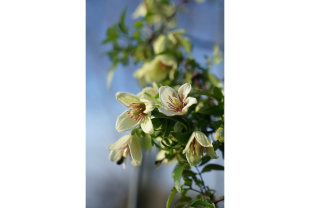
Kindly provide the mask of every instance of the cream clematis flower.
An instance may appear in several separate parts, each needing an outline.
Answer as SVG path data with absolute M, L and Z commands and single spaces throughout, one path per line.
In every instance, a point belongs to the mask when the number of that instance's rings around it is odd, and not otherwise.
M 168 116 L 182 115 L 187 114 L 189 107 L 197 103 L 197 99 L 192 97 L 187 97 L 188 94 L 191 90 L 191 85 L 188 83 L 184 83 L 179 89 L 177 94 L 175 90 L 168 86 L 164 86 L 160 87 L 159 92 L 159 98 L 162 105 L 159 109 L 160 112 Z
M 163 81 L 169 74 L 169 78 L 173 78 L 174 72 L 177 67 L 177 62 L 175 58 L 173 56 L 169 55 L 157 55 L 152 61 L 144 63 L 141 67 L 134 72 L 133 76 L 138 79 L 138 80 L 141 85 L 145 85 L 145 83 L 158 82 Z
M 155 107 L 154 103 L 148 100 L 144 99 L 140 99 L 135 95 L 131 93 L 123 92 L 117 92 L 116 95 L 116 99 L 122 104 L 130 109 L 124 112 L 118 117 L 116 122 L 116 126 L 115 126 L 117 131 L 122 132 L 134 129 L 140 125 L 143 131 L 148 134 L 152 134 L 154 131 L 153 125 L 151 121 L 151 111 L 153 111 Z
M 209 156 L 213 159 L 219 158 L 218 157 L 215 152 L 212 144 L 212 140 L 209 138 L 203 133 L 199 131 L 194 131 L 191 136 L 184 150 L 183 149 L 183 154 L 185 153 L 188 161 L 191 166 L 194 166 L 200 163 L 202 156 L 203 152 L 206 152 L 208 156 Z
M 112 151 L 111 152 L 108 159 L 111 161 L 117 161 L 117 164 L 122 164 L 125 158 L 126 158 L 129 154 L 132 165 L 136 166 L 140 166 L 142 159 L 142 155 L 139 142 L 138 141 L 136 137 L 130 134 L 122 137 L 116 142 L 115 143 L 108 146 L 107 149 Z

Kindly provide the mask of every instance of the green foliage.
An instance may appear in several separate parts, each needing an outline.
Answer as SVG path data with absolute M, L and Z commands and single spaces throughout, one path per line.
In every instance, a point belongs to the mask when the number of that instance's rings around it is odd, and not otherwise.
M 176 188 L 174 188 L 170 191 L 172 192 L 168 197 L 167 203 L 166 204 L 166 208 L 170 208 L 171 202 L 173 198 L 177 192 Z
M 211 201 L 207 199 L 203 200 L 196 200 L 190 204 L 190 208 L 200 207 L 201 205 L 201 207 L 210 208 L 216 208 L 215 204 Z
M 108 69 L 107 86 L 109 90 L 117 66 L 121 65 L 126 66 L 132 61 L 136 64 L 137 68 L 133 75 L 141 87 L 145 87 L 139 95 L 139 99 L 145 99 L 153 103 L 155 107 L 151 112 L 151 121 L 154 131 L 147 134 L 141 126 L 132 130 L 130 135 L 138 139 L 139 146 L 146 150 L 150 150 L 154 147 L 160 150 L 155 162 L 157 169 L 163 164 L 178 164 L 173 172 L 174 186 L 168 198 L 166 208 L 170 207 L 173 198 L 178 192 L 182 195 L 177 201 L 178 207 L 214 207 L 214 191 L 205 185 L 200 173 L 216 170 L 224 170 L 224 167 L 216 164 L 208 164 L 215 155 L 208 156 L 207 151 L 220 149 L 224 159 L 224 144 L 217 140 L 213 142 L 210 138 L 214 138 L 215 132 L 220 129 L 224 129 L 224 94 L 222 81 L 217 78 L 211 71 L 214 65 L 223 62 L 223 54 L 218 44 L 214 45 L 212 56 L 206 56 L 206 63 L 199 63 L 195 58 L 190 56 L 194 45 L 186 35 L 186 31 L 182 29 L 173 29 L 176 25 L 176 13 L 183 7 L 174 5 L 171 0 L 151 0 L 142 2 L 133 15 L 135 21 L 132 26 L 126 25 L 127 7 L 122 11 L 118 22 L 107 28 L 105 39 L 101 43 L 111 45 L 110 50 L 103 53 L 111 59 L 112 66 Z M 179 87 L 186 83 L 190 83 L 192 91 L 187 96 L 197 100 L 197 103 L 189 107 L 187 112 L 183 114 L 171 115 L 164 113 L 158 109 L 164 106 L 158 87 L 168 86 L 174 89 L 177 95 Z M 194 154 L 202 171 L 198 173 L 188 162 L 188 157 L 194 157 L 192 153 L 187 155 L 185 147 L 193 148 L 193 143 L 188 143 L 194 131 L 199 131 L 204 133 L 213 147 L 204 147 L 197 143 L 195 148 L 202 155 Z M 192 190 L 193 184 L 197 185 L 200 190 L 195 200 L 187 196 L 187 192 Z M 185 183 L 181 186 L 182 177 Z M 197 137 L 190 141 L 196 141 Z M 180 102 L 174 100 L 170 102 Z
M 207 172 L 213 170 L 224 170 L 224 167 L 220 165 L 216 164 L 207 164 L 209 165 L 205 166 L 201 172 L 202 173 Z
M 180 182 L 182 176 L 183 168 L 188 164 L 181 164 L 177 166 L 174 171 L 174 182 L 176 190 L 180 193 L 181 193 L 181 189 Z

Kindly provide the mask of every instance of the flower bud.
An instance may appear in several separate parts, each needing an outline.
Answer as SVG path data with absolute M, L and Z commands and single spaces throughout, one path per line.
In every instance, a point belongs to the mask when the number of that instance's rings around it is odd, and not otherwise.
M 217 129 L 215 135 L 215 139 L 220 141 L 220 142 L 224 143 L 224 129 L 221 127 Z

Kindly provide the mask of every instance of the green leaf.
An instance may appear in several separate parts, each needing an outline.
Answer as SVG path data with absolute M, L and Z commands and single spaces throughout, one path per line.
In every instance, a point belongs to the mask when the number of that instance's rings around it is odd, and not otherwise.
M 205 208 L 216 208 L 215 204 L 211 201 L 207 199 L 206 199 L 202 201 L 198 200 L 195 200 L 195 201 L 191 203 L 190 208 L 193 208 L 201 206 Z
M 135 134 L 137 130 L 138 129 L 134 129 L 131 131 L 131 135 L 135 135 Z
M 212 125 L 214 129 L 218 129 L 222 124 L 222 121 L 220 120 L 218 121 L 213 124 Z
M 223 98 L 223 95 L 221 91 L 218 87 L 214 87 L 213 89 L 213 93 L 201 91 L 195 91 L 188 94 L 188 96 L 199 95 L 205 95 L 209 97 L 211 97 L 215 99 L 219 102 L 221 102 Z
M 164 136 L 162 137 L 166 138 L 168 137 L 174 126 L 176 122 L 171 120 L 166 119 L 165 122 L 164 132 Z
M 223 87 L 222 84 L 217 77 L 216 77 L 210 73 L 208 72 L 206 72 L 206 74 L 210 82 L 215 86 L 219 88 L 222 88 Z
M 216 106 L 212 106 L 202 110 L 197 113 L 199 113 L 211 115 L 220 116 L 224 114 L 224 104 L 222 103 L 220 103 Z
M 223 97 L 222 91 L 217 87 L 214 87 L 213 90 L 213 94 L 214 98 L 220 102 L 222 101 Z
M 207 172 L 213 170 L 224 170 L 224 167 L 220 165 L 216 164 L 210 164 L 206 166 L 205 166 L 202 171 L 201 173 Z
M 106 86 L 109 91 L 112 81 L 113 77 L 116 67 L 118 64 L 118 62 L 114 63 L 108 70 L 107 83 L 107 84 Z
M 166 202 L 166 208 L 170 208 L 170 205 L 173 198 L 177 192 L 176 188 L 173 188 L 171 191 L 173 192 L 169 194 L 171 195 L 168 196 L 167 204 Z
M 207 155 L 205 155 L 204 157 L 203 155 L 201 162 L 199 166 L 201 166 L 207 163 L 207 162 L 211 160 L 211 157 Z
M 125 8 L 124 9 L 121 15 L 120 20 L 118 25 L 120 29 L 123 33 L 128 34 L 128 29 L 125 25 L 125 18 L 127 7 Z
M 175 204 L 179 203 L 183 203 L 191 201 L 193 199 L 190 197 L 185 196 L 183 197 L 182 197 L 178 200 L 177 200 Z
M 140 38 L 140 33 L 141 32 L 137 31 L 133 34 L 133 38 L 136 40 L 139 40 Z
M 184 182 L 184 186 L 188 186 L 191 187 L 192 185 L 192 179 L 184 179 L 185 183 Z M 183 193 L 185 191 L 184 189 Z
M 222 157 L 224 158 L 224 143 L 222 143 L 219 148 L 220 149 L 222 153 Z
M 182 175 L 186 177 L 190 176 L 194 177 L 192 176 L 196 176 L 196 173 L 195 173 L 190 170 L 183 170 L 183 171 Z
M 164 119 L 162 118 L 155 118 L 151 119 L 151 120 L 155 130 L 156 129 L 157 129 L 161 127 L 164 121 Z
M 117 29 L 116 30 L 115 25 L 114 25 L 110 27 L 109 27 L 107 31 L 107 37 L 108 37 L 107 39 L 113 40 L 113 41 L 117 39 L 119 37 Z
M 191 135 L 191 133 L 171 133 L 171 135 L 175 138 L 181 143 L 186 145 Z
M 133 26 L 133 27 L 138 28 L 142 28 L 144 25 L 142 21 L 140 20 L 141 21 L 136 21 Z
M 176 190 L 180 193 L 181 193 L 181 189 L 180 182 L 182 176 L 183 168 L 188 164 L 181 164 L 177 166 L 174 171 L 174 182 Z
M 158 93 L 155 97 L 155 99 L 158 99 L 159 98 L 159 94 Z
M 162 118 L 169 119 L 175 121 L 179 121 L 186 129 L 187 130 L 188 130 L 188 126 L 186 125 L 188 125 L 184 120 L 179 117 L 175 116 L 169 117 L 163 114 L 158 112 L 158 110 L 153 110 L 152 115 L 157 118 Z

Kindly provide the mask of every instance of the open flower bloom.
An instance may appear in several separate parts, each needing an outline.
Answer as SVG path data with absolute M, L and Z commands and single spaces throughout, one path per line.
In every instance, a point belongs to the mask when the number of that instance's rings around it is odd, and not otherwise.
M 188 83 L 184 83 L 179 89 L 177 94 L 175 90 L 168 86 L 164 86 L 160 87 L 159 91 L 159 95 L 160 101 L 162 105 L 159 109 L 160 112 L 168 116 L 182 115 L 187 114 L 189 107 L 197 103 L 197 99 L 192 97 L 187 97 L 188 94 L 191 90 L 191 85 Z
M 119 164 L 122 164 L 125 158 L 126 158 L 129 154 L 132 165 L 136 166 L 140 166 L 142 159 L 142 155 L 139 142 L 138 141 L 136 137 L 130 134 L 122 137 L 116 142 L 112 144 L 107 147 L 108 150 L 112 150 L 109 156 L 109 160 L 112 161 L 116 161 L 118 165 Z
M 151 121 L 151 111 L 153 111 L 155 107 L 154 103 L 148 100 L 144 99 L 140 99 L 135 95 L 131 93 L 123 92 L 117 92 L 116 95 L 116 99 L 122 104 L 130 109 L 125 111 L 118 117 L 116 122 L 116 126 L 115 126 L 117 131 L 122 132 L 134 129 L 140 125 L 143 131 L 148 134 L 152 134 L 154 132 L 153 125 Z
M 194 166 L 200 163 L 202 156 L 203 152 L 206 152 L 208 156 L 209 156 L 213 159 L 219 158 L 218 157 L 215 152 L 212 144 L 212 140 L 209 138 L 203 133 L 199 131 L 194 131 L 191 136 L 184 150 L 183 149 L 183 154 L 185 153 L 188 161 L 191 166 Z

